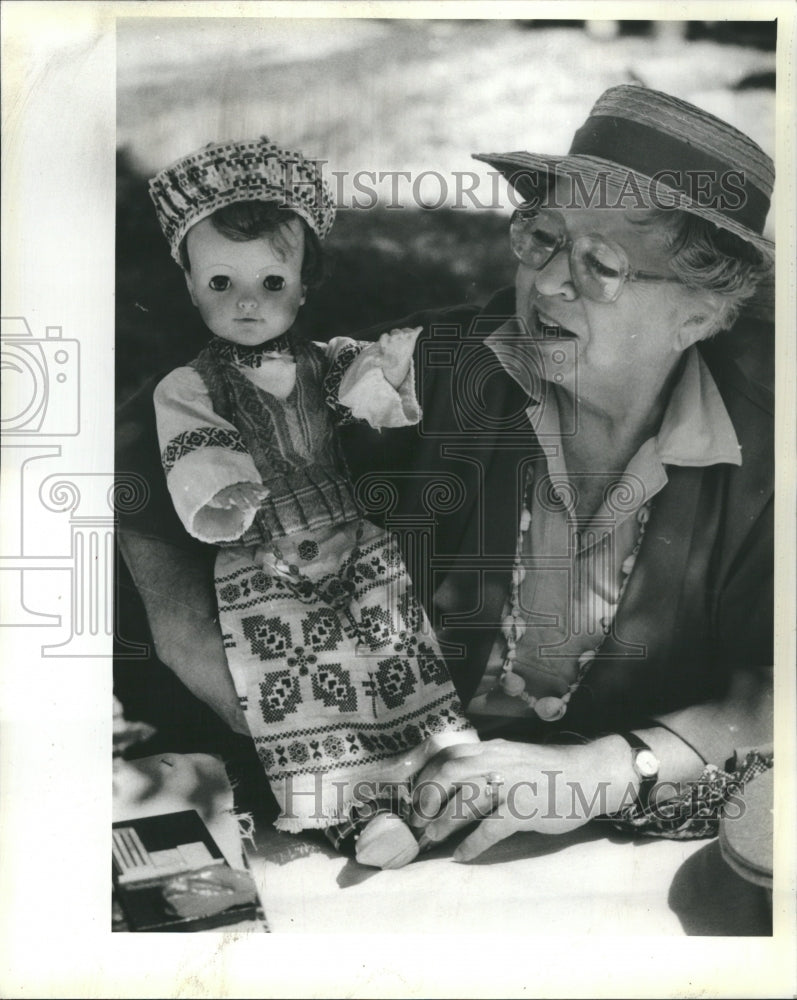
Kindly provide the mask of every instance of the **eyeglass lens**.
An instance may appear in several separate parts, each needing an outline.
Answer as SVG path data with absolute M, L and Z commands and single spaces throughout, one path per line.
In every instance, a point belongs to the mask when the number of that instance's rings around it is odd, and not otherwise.
M 579 294 L 596 301 L 607 302 L 613 301 L 618 297 L 628 272 L 628 264 L 621 253 L 598 236 L 581 236 L 570 245 L 570 263 L 572 279 Z M 512 221 L 510 233 L 513 252 L 524 263 L 538 270 L 544 267 L 555 255 L 569 244 L 566 232 L 561 224 L 554 218 L 516 214 Z

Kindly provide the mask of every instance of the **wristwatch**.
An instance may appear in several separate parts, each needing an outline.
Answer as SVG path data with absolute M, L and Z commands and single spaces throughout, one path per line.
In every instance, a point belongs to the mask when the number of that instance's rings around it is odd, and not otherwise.
M 640 781 L 637 797 L 638 804 L 644 812 L 649 808 L 650 795 L 657 781 L 660 767 L 659 760 L 648 745 L 638 736 L 630 731 L 616 734 L 627 742 L 632 749 L 632 765 Z

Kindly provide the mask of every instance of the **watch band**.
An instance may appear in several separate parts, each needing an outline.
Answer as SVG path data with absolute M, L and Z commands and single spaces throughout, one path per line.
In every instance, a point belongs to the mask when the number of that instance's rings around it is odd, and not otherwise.
M 636 734 L 632 732 L 618 732 L 617 735 L 624 739 L 632 749 L 632 764 L 640 782 L 637 794 L 637 800 L 641 809 L 646 812 L 649 808 L 651 793 L 658 779 L 659 763 L 651 748 Z

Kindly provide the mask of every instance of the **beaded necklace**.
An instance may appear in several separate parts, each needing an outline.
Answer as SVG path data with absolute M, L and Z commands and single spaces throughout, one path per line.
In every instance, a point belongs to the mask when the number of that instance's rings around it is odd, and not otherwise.
M 576 676 L 563 696 L 546 696 L 538 699 L 527 692 L 525 679 L 514 672 L 514 662 L 517 657 L 517 645 L 527 628 L 521 617 L 520 588 L 526 573 L 522 558 L 524 539 L 531 525 L 533 473 L 530 469 L 527 474 L 515 557 L 513 565 L 510 595 L 510 614 L 502 621 L 502 633 L 507 644 L 501 671 L 495 686 L 511 697 L 519 699 L 541 719 L 547 722 L 556 722 L 564 716 L 572 696 L 584 680 L 611 629 L 614 616 L 624 593 L 642 543 L 650 513 L 650 504 L 642 504 L 636 515 L 639 532 L 631 554 L 624 561 L 621 568 L 623 578 L 612 618 L 601 618 L 602 634 L 596 646 L 581 653 L 578 658 Z

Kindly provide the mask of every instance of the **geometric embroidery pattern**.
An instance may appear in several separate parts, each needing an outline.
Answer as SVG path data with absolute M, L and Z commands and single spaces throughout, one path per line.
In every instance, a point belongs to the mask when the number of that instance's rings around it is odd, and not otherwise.
M 319 775 L 324 796 L 330 788 L 337 802 L 336 781 L 349 790 L 378 772 L 379 764 L 416 748 L 435 735 L 454 732 L 471 739 L 473 732 L 458 703 L 445 664 L 421 605 L 417 602 L 396 546 L 386 544 L 382 533 L 362 544 L 355 560 L 343 549 L 337 565 L 354 572 L 342 575 L 353 601 L 333 607 L 320 596 L 342 582 L 337 574 L 314 578 L 305 595 L 297 585 L 270 570 L 270 558 L 262 561 L 244 546 L 222 549 L 217 559 L 217 597 L 222 631 L 238 643 L 226 651 L 237 689 L 250 695 L 244 711 L 258 753 L 279 802 L 288 793 L 282 783 L 292 776 Z M 353 546 L 355 521 L 349 535 Z
M 187 454 L 205 447 L 219 447 L 232 451 L 246 454 L 247 450 L 240 435 L 236 430 L 216 427 L 207 426 L 197 428 L 181 433 L 168 442 L 162 453 L 161 458 L 164 471 L 168 474 L 177 462 Z
M 425 684 L 437 686 L 444 683 L 448 678 L 448 671 L 446 663 L 441 656 L 437 655 L 432 647 L 422 641 L 418 646 L 417 661 L 421 678 Z
M 336 418 L 336 423 L 340 426 L 356 422 L 351 410 L 339 401 L 339 389 L 344 376 L 357 356 L 364 348 L 366 344 L 356 343 L 345 347 L 340 351 L 325 377 L 324 384 L 326 392 L 326 404 L 332 411 Z
M 266 618 L 262 615 L 254 615 L 243 619 L 241 623 L 244 635 L 250 642 L 253 655 L 257 656 L 262 660 L 276 659 L 285 655 L 292 645 L 291 631 L 289 625 L 278 617 Z
M 342 712 L 353 712 L 357 710 L 357 697 L 355 689 L 351 683 L 350 674 L 338 664 L 327 664 L 318 669 L 312 676 L 312 688 L 314 697 L 323 702 L 326 707 L 336 707 Z
M 422 612 L 419 603 L 412 592 L 409 588 L 401 597 L 398 602 L 399 612 L 404 624 L 404 629 L 411 633 L 416 633 L 420 632 L 422 624 Z
M 308 613 L 302 622 L 302 629 L 305 643 L 317 653 L 335 650 L 343 639 L 343 634 L 338 615 L 330 608 L 322 608 Z
M 271 597 L 287 592 L 287 585 L 261 570 L 237 574 L 234 580 L 224 581 L 217 581 L 217 597 L 220 605 L 232 605 L 253 597 L 255 601 L 243 606 L 242 610 L 253 603 L 258 603 L 258 595 L 267 594 Z
M 317 557 L 319 549 L 318 545 L 314 540 L 306 539 L 299 543 L 297 548 L 299 556 L 305 561 L 311 561 Z
M 449 706 L 439 704 L 431 710 L 421 709 L 398 717 L 388 726 L 349 719 L 343 728 L 319 727 L 294 730 L 287 745 L 279 736 L 255 736 L 257 751 L 271 778 L 279 778 L 289 774 L 316 773 L 379 761 L 412 749 L 436 733 L 461 731 L 469 728 L 461 713 L 461 706 L 445 697 L 441 700 Z M 304 768 L 292 765 L 306 763 Z
M 313 653 L 305 654 L 304 647 L 295 647 L 286 662 L 289 667 L 294 671 L 298 666 L 298 672 L 301 676 L 305 676 L 309 674 L 311 669 L 317 664 L 317 658 Z
M 302 701 L 298 678 L 291 676 L 290 671 L 286 670 L 266 675 L 265 679 L 260 684 L 261 697 L 259 703 L 264 722 L 269 723 L 282 722 L 288 714 L 295 712 L 298 706 Z
M 389 611 L 385 608 L 374 606 L 362 609 L 359 629 L 364 639 L 369 645 L 371 649 L 376 649 L 387 644 L 395 634 L 393 619 Z
M 406 700 L 416 690 L 416 683 L 406 661 L 398 657 L 394 657 L 379 662 L 376 674 L 376 681 L 380 695 L 388 709 L 395 709 L 402 705 Z

